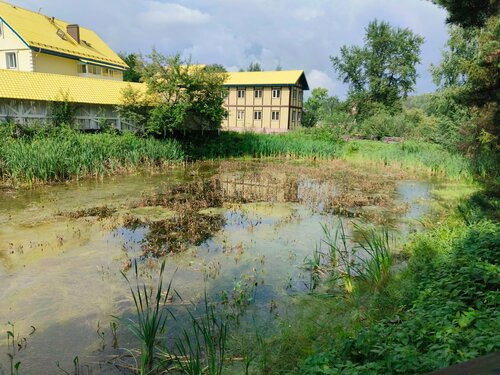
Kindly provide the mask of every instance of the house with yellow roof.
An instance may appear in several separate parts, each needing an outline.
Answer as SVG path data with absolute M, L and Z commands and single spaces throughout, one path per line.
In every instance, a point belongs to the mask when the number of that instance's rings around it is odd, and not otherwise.
M 291 70 L 289 71 L 233 72 L 229 73 L 225 85 L 228 91 L 225 101 L 225 106 L 228 111 L 228 116 L 222 125 L 222 129 L 242 132 L 247 131 L 269 133 L 282 133 L 300 126 L 303 107 L 303 92 L 309 88 L 304 72 L 300 70 Z
M 122 104 L 122 92 L 129 87 L 144 94 L 147 90 L 146 84 L 123 82 L 123 71 L 127 69 L 126 63 L 114 52 L 92 30 L 10 4 L 0 0 L 0 120 L 11 119 L 21 123 L 47 120 L 50 116 L 50 103 L 65 98 L 76 104 L 77 109 L 76 118 L 77 124 L 83 129 L 99 129 L 103 121 L 121 130 L 135 129 L 135 124 L 128 123 L 119 117 L 116 107 Z M 221 125 L 223 130 L 275 133 L 285 132 L 300 125 L 303 103 L 303 91 L 309 89 L 304 72 L 300 70 L 285 71 L 247 72 L 229 73 L 226 83 L 227 93 L 224 104 L 229 114 Z M 206 65 L 190 65 L 197 69 L 204 69 Z
M 127 69 L 126 63 L 93 31 L 80 25 L 66 22 L 53 17 L 34 12 L 0 0 L 0 69 L 57 74 L 123 81 L 123 71 Z

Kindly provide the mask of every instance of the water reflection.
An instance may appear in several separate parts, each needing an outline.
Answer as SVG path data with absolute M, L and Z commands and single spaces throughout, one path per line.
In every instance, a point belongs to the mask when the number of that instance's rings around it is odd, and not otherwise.
M 275 317 L 286 313 L 290 303 L 289 296 L 307 290 L 310 278 L 303 268 L 303 262 L 323 236 L 321 225 L 334 222 L 341 215 L 348 229 L 349 217 L 397 227 L 403 218 L 417 219 L 424 211 L 431 193 L 428 182 L 401 183 L 398 176 L 387 176 L 375 171 L 358 171 L 340 163 L 308 166 L 282 163 L 223 162 L 194 165 L 186 169 L 171 170 L 162 175 L 119 177 L 104 181 L 90 181 L 58 186 L 45 187 L 31 191 L 0 191 L 0 326 L 12 320 L 20 332 L 28 332 L 31 325 L 38 327 L 25 352 L 19 354 L 24 374 L 54 373 L 56 360 L 70 369 L 74 356 L 98 363 L 114 352 L 108 342 L 105 351 L 98 351 L 101 340 L 96 334 L 97 323 L 107 328 L 112 315 L 130 314 L 131 303 L 128 289 L 119 271 L 128 269 L 133 260 L 139 259 L 141 276 L 152 278 L 157 273 L 158 261 L 166 257 L 168 278 L 175 273 L 174 286 L 185 303 L 196 303 L 202 299 L 206 289 L 211 299 L 232 314 L 254 316 L 262 323 L 272 326 Z M 119 331 L 123 347 L 134 347 L 134 342 L 123 327 Z M 181 302 L 176 300 L 178 311 L 184 311 Z M 5 352 L 4 342 L 0 342 L 0 354 Z

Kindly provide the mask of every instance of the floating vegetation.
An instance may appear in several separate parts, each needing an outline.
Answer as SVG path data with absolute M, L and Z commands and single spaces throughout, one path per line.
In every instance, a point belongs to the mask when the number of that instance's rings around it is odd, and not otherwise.
M 149 230 L 146 234 L 144 241 L 143 251 L 145 255 L 158 257 L 159 256 L 170 253 L 182 252 L 192 245 L 199 245 L 210 238 L 223 227 L 225 220 L 223 216 L 213 216 L 203 215 L 191 212 L 187 212 L 180 215 L 176 215 L 174 218 L 161 221 L 156 221 L 149 224 Z
M 101 206 L 99 207 L 95 207 L 84 209 L 77 210 L 63 215 L 76 219 L 84 217 L 97 217 L 100 219 L 107 218 L 111 216 L 116 212 L 116 208 L 111 208 L 107 206 Z

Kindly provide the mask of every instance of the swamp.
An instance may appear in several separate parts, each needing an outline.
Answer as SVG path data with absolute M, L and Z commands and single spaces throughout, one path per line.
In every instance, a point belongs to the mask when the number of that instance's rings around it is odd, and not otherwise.
M 18 366 L 23 374 L 58 373 L 132 373 L 140 366 L 140 342 L 130 329 L 130 321 L 135 321 L 134 299 L 144 290 L 141 285 L 157 287 L 159 274 L 163 281 L 164 302 L 169 312 L 164 330 L 159 333 L 164 359 L 182 348 L 182 338 L 189 340 L 187 327 L 191 318 L 207 312 L 224 318 L 225 348 L 221 351 L 227 373 L 261 373 L 253 347 L 272 336 L 286 317 L 293 316 L 298 298 L 311 293 L 326 293 L 337 287 L 348 288 L 346 280 L 335 286 L 323 282 L 327 266 L 340 261 L 330 254 L 343 241 L 348 259 L 340 267 L 340 275 L 369 256 L 365 243 L 367 231 L 384 232 L 391 245 L 391 268 L 397 269 L 404 265 L 405 257 L 398 252 L 399 245 L 408 235 L 421 229 L 421 220 L 430 209 L 440 189 L 447 187 L 443 180 L 411 175 L 398 168 L 365 166 L 341 160 L 319 161 L 264 159 L 198 162 L 183 166 L 173 166 L 158 172 L 71 182 L 25 189 L 3 188 L 0 192 L 0 319 L 9 339 L 0 341 L 0 363 L 5 371 Z M 181 374 L 182 364 L 173 360 L 164 367 Z

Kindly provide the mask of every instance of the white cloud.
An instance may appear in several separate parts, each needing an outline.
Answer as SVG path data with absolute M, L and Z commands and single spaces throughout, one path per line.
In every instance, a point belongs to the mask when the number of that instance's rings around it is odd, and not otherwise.
M 160 26 L 167 25 L 169 26 L 182 24 L 193 25 L 198 25 L 207 23 L 210 19 L 210 16 L 196 9 L 192 9 L 175 3 L 165 3 L 157 1 L 150 1 L 147 5 L 147 9 L 139 15 L 139 17 L 142 23 L 149 26 Z
M 306 21 L 307 22 L 317 18 L 323 15 L 324 11 L 318 9 L 302 7 L 295 10 L 293 14 L 298 20 Z
M 251 61 L 259 61 L 265 69 L 274 69 L 278 63 L 285 69 L 301 69 L 308 72 L 307 77 L 312 87 L 324 86 L 329 89 L 331 95 L 345 96 L 347 87 L 336 79 L 329 57 L 337 55 L 342 45 L 358 45 L 363 43 L 364 29 L 375 18 L 386 21 L 395 26 L 408 27 L 426 38 L 422 51 L 422 63 L 418 68 L 420 76 L 417 82 L 417 92 L 428 92 L 434 89 L 427 67 L 431 62 L 436 63 L 440 60 L 440 51 L 447 37 L 445 22 L 446 13 L 430 1 L 418 0 L 348 0 L 251 0 L 128 0 L 69 2 L 65 0 L 7 0 L 36 11 L 42 5 L 42 13 L 86 26 L 94 30 L 116 51 L 149 53 L 153 45 L 160 53 L 168 55 L 180 53 L 186 57 L 191 55 L 193 61 L 201 63 L 220 63 L 233 70 L 247 67 Z
M 310 90 L 318 87 L 327 88 L 329 91 L 330 95 L 336 95 L 335 91 L 336 85 L 332 78 L 324 72 L 319 70 L 313 69 L 306 75 L 307 80 L 309 84 Z

